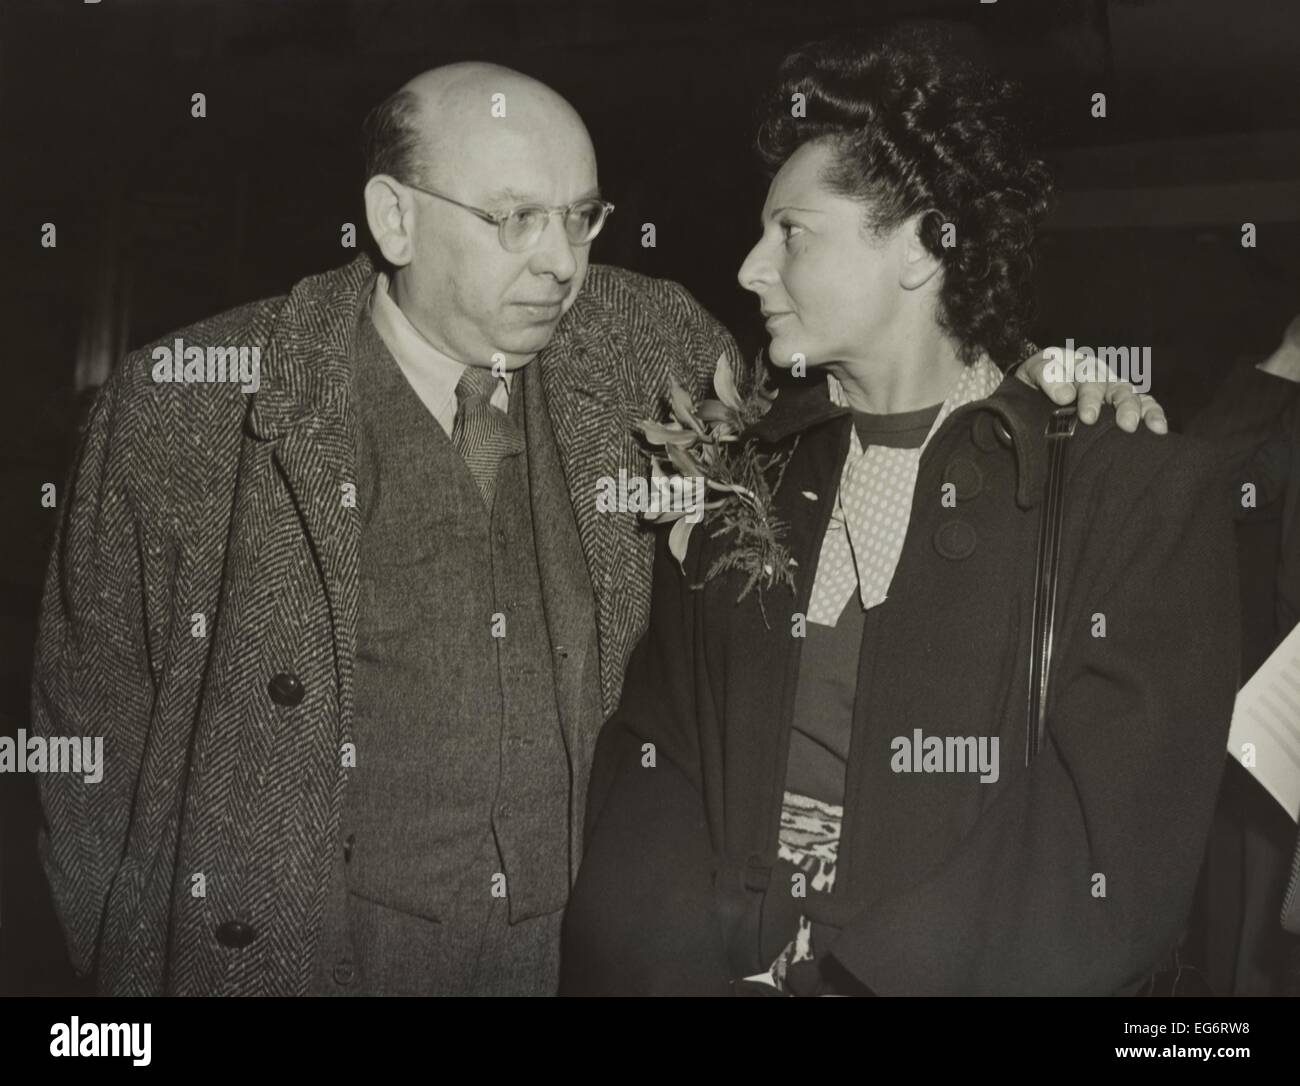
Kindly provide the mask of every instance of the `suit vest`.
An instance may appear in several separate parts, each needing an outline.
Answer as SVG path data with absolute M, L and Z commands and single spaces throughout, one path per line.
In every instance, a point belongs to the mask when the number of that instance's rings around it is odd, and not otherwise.
M 501 460 L 494 506 L 489 513 L 461 456 L 402 374 L 365 312 L 357 328 L 355 379 L 359 426 L 357 497 L 362 522 L 360 563 L 361 593 L 355 676 L 356 768 L 349 771 L 341 826 L 349 890 L 393 909 L 433 919 L 480 915 L 504 891 L 512 923 L 562 908 L 568 894 L 570 770 L 557 707 L 551 647 L 543 609 L 528 482 L 527 450 Z M 523 429 L 529 375 L 521 369 L 514 378 L 509 415 Z M 485 878 L 480 859 L 487 841 L 494 840 L 502 880 Z

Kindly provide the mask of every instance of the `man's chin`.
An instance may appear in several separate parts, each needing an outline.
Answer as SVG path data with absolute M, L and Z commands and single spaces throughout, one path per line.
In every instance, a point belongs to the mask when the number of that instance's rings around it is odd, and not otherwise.
M 553 337 L 557 321 L 544 324 L 532 324 L 524 328 L 513 329 L 510 333 L 499 337 L 500 349 L 509 354 L 519 356 L 531 356 L 544 349 Z

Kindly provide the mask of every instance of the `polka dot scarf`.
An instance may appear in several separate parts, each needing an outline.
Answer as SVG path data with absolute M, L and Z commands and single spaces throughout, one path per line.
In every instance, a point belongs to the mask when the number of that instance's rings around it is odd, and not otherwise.
M 895 448 L 871 445 L 864 450 L 854 427 L 832 515 L 823 541 L 807 618 L 824 626 L 834 626 L 856 586 L 864 609 L 869 609 L 885 601 L 906 537 L 921 453 L 951 412 L 963 405 L 992 395 L 1003 379 L 1003 374 L 986 356 L 963 370 L 955 388 L 943 403 L 921 448 Z M 838 406 L 849 406 L 841 384 L 828 374 L 830 398 Z

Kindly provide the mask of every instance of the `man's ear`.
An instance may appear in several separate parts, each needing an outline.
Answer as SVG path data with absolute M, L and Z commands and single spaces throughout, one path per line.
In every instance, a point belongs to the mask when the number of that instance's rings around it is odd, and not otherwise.
M 899 227 L 894 239 L 898 249 L 900 287 L 907 290 L 914 290 L 926 285 L 942 268 L 942 261 L 926 247 L 921 237 L 922 226 L 927 216 L 937 212 L 925 211 L 906 219 Z
M 393 177 L 378 173 L 367 182 L 364 192 L 367 221 L 371 233 L 383 257 L 394 267 L 406 266 L 413 258 L 413 231 L 415 211 L 413 198 Z

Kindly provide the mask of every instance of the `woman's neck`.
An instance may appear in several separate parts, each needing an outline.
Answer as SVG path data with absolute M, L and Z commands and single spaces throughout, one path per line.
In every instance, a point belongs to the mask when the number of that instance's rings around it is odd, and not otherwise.
M 850 406 L 855 410 L 875 414 L 893 414 L 919 410 L 944 401 L 954 388 L 965 366 L 951 340 L 937 331 L 933 336 L 917 339 L 900 348 L 877 351 L 848 360 L 827 363 L 826 367 L 840 382 Z

